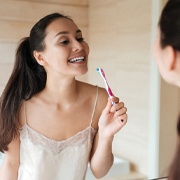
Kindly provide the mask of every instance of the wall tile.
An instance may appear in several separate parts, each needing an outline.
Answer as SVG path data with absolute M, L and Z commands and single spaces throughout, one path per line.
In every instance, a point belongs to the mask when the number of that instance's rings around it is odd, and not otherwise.
M 87 7 L 69 6 L 61 4 L 51 4 L 35 2 L 19 1 L 0 1 L 0 19 L 3 20 L 7 20 L 22 21 L 26 22 L 30 21 L 31 22 L 35 22 L 44 16 L 50 13 L 57 12 L 63 13 L 63 14 L 71 16 L 79 25 L 87 25 L 87 17 L 88 19 Z
M 90 64 L 89 81 L 101 85 L 102 83 L 100 78 L 96 78 L 95 67 L 101 67 L 105 70 L 109 82 L 115 95 L 117 95 L 125 104 L 128 109 L 128 122 L 125 128 L 115 136 L 114 146 L 113 150 L 118 156 L 122 156 L 130 160 L 135 168 L 145 174 L 148 174 L 148 139 L 149 109 L 149 90 L 150 86 L 149 82 L 150 70 L 150 57 L 151 21 L 151 1 L 137 0 L 125 0 L 117 1 L 119 0 L 109 1 L 111 0 L 99 1 L 91 0 L 89 6 L 90 9 L 89 14 L 89 36 L 91 52 L 90 57 Z M 133 146 L 134 151 L 131 150 Z
M 57 4 L 69 5 L 73 6 L 71 5 L 76 6 L 87 6 L 88 4 L 88 0 L 23 0 L 29 2 L 34 2 L 34 1 L 43 3 L 54 4 L 54 3 Z M 14 1 L 21 1 L 19 0 L 11 0 Z

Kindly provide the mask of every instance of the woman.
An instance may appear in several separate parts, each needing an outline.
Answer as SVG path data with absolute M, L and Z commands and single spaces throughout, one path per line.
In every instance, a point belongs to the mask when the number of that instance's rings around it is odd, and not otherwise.
M 118 132 L 127 122 L 127 118 L 126 109 L 123 102 L 119 102 L 119 98 L 115 97 L 108 99 L 106 91 L 104 89 L 82 82 L 76 80 L 75 77 L 86 73 L 88 69 L 87 65 L 89 50 L 88 44 L 84 41 L 81 30 L 77 26 L 69 17 L 56 13 L 54 13 L 46 16 L 36 23 L 32 29 L 29 37 L 23 39 L 20 43 L 16 53 L 16 59 L 13 72 L 6 86 L 1 98 L 0 115 L 0 151 L 5 153 L 5 157 L 1 171 L 1 175 L 0 179 L 7 180 L 62 180 L 66 179 L 71 180 L 80 180 L 84 179 L 88 162 L 90 162 L 92 172 L 98 178 L 103 177 L 109 170 L 113 163 L 112 144 L 114 134 Z
M 180 87 L 180 0 L 169 0 L 165 6 L 162 12 L 159 22 L 158 32 L 156 40 L 154 46 L 154 56 L 156 60 L 161 76 L 169 83 L 177 86 Z M 180 119 L 179 119 L 177 127 L 178 134 L 178 138 L 177 151 L 175 155 L 174 160 L 172 163 L 169 174 L 169 180 L 180 180 L 180 138 Z

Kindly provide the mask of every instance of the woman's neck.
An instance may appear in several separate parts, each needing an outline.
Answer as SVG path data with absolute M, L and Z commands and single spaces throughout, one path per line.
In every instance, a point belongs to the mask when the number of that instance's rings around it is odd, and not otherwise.
M 42 93 L 43 97 L 48 101 L 49 101 L 56 104 L 56 103 L 59 104 L 63 103 L 64 105 L 68 104 L 67 105 L 71 104 L 76 101 L 77 101 L 79 94 L 79 82 L 73 78 L 74 79 L 70 78 L 72 79 L 65 79 L 58 81 L 60 80 L 55 80 L 49 81 L 48 79 L 46 85 Z

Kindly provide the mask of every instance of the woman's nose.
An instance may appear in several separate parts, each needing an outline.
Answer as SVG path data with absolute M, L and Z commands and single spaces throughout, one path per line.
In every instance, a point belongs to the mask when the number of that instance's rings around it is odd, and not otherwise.
M 83 49 L 83 48 L 82 44 L 78 41 L 77 40 L 73 42 L 73 52 L 79 51 Z

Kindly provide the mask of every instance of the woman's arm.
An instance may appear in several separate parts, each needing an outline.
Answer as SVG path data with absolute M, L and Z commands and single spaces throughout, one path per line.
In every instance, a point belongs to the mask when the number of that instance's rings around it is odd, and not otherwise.
M 106 175 L 111 167 L 113 163 L 112 145 L 114 134 L 116 133 L 126 124 L 127 120 L 127 116 L 126 111 L 128 110 L 124 107 L 124 103 L 120 102 L 118 98 L 116 97 L 111 98 L 113 99 L 109 99 L 107 104 L 105 108 L 102 113 L 98 123 L 99 129 L 94 141 L 94 144 L 92 150 L 91 157 L 90 161 L 91 169 L 96 178 L 100 178 Z M 112 105 L 112 103 L 113 102 L 116 104 Z
M 18 171 L 20 159 L 20 145 L 19 134 L 18 137 L 11 142 L 8 146 L 9 150 L 5 152 L 5 154 L 2 166 L 0 170 L 0 179 L 3 180 L 17 180 L 18 176 Z

